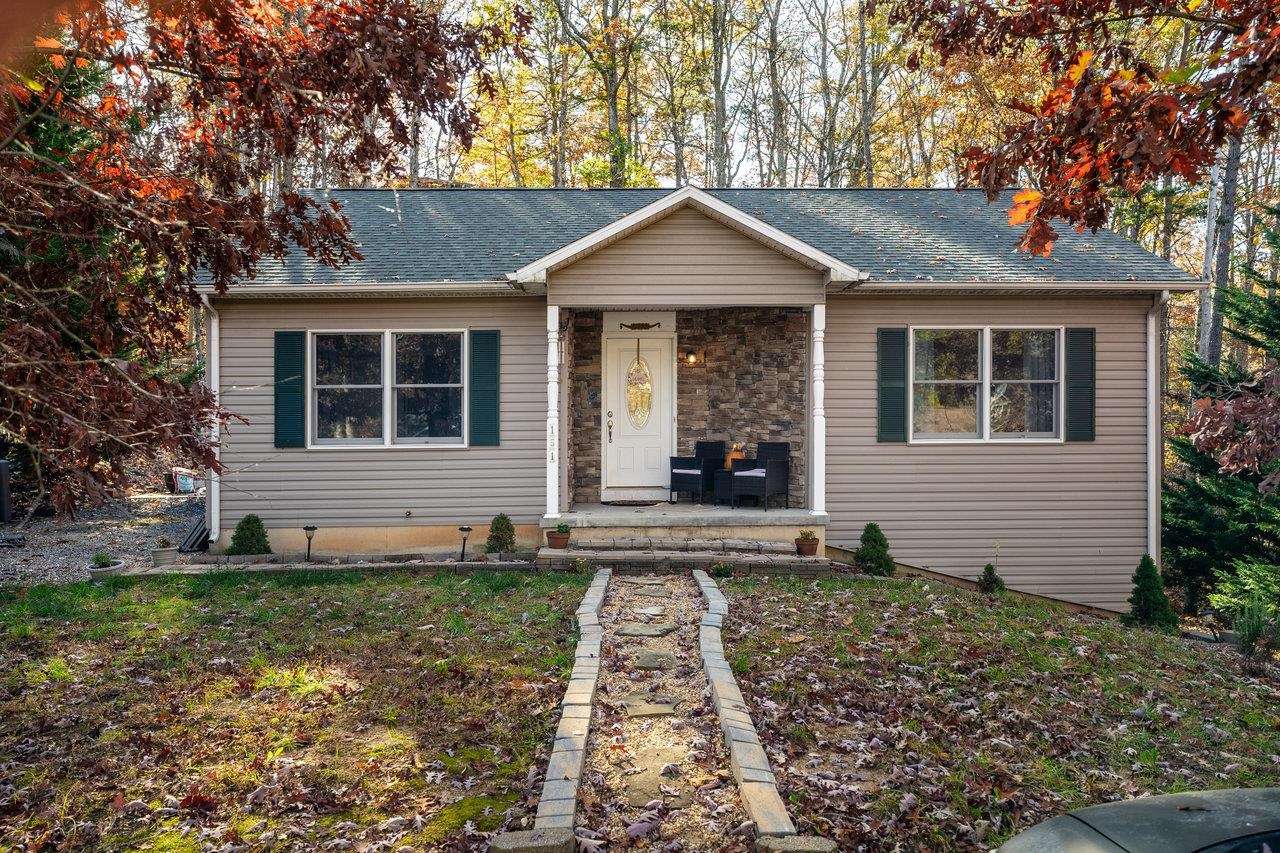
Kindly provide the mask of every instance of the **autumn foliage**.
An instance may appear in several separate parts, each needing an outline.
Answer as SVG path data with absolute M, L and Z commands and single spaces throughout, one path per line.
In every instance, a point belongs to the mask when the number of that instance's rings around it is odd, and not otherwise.
M 1048 255 L 1057 234 L 1053 222 L 1057 218 L 1082 229 L 1105 227 L 1115 191 L 1132 195 L 1170 175 L 1194 183 L 1204 174 L 1224 140 L 1252 125 L 1260 137 L 1268 137 L 1276 120 L 1271 88 L 1280 72 L 1280 7 L 1270 0 L 1208 0 L 1202 3 L 1171 4 L 1157 0 L 1081 0 L 1065 4 L 1048 0 L 1021 0 L 1015 3 L 959 2 L 952 0 L 888 0 L 891 21 L 918 39 L 910 65 L 920 64 L 926 52 L 936 53 L 945 63 L 958 64 L 975 56 L 998 61 L 1035 52 L 1052 83 L 1046 90 L 1008 104 L 1026 118 L 1007 126 L 998 145 L 966 151 L 966 182 L 984 189 L 992 200 L 1006 187 L 1030 183 L 1036 188 L 1018 195 L 1010 212 L 1011 224 L 1026 224 L 1022 248 Z M 1171 27 L 1185 27 L 1187 63 L 1173 68 L 1156 67 L 1142 48 L 1155 32 Z
M 484 57 L 521 28 L 457 24 L 411 0 L 273 0 L 123 0 L 75 6 L 0 72 L 0 329 L 0 434 L 40 490 L 60 511 L 100 500 L 125 484 L 124 460 L 139 450 L 171 449 L 195 466 L 216 467 L 209 420 L 227 418 L 189 364 L 187 324 L 198 303 L 197 279 L 218 288 L 252 275 L 257 264 L 294 249 L 333 265 L 359 258 L 339 210 L 296 192 L 282 167 L 303 147 L 324 152 L 328 175 L 350 176 L 388 168 L 408 138 L 410 114 L 439 122 L 466 143 L 476 127 L 476 113 L 460 95 L 465 79 L 485 84 Z

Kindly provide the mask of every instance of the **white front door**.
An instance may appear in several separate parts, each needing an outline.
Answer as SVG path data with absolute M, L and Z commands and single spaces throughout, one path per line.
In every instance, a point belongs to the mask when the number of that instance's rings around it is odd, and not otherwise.
M 664 336 L 626 337 L 625 334 L 605 336 L 603 350 L 603 370 L 602 441 L 603 447 L 602 500 L 665 499 L 669 496 L 670 456 L 674 454 L 675 360 L 675 334 Z

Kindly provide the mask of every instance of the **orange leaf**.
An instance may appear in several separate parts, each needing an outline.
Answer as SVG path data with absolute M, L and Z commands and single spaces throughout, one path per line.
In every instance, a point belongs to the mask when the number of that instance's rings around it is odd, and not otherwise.
M 1032 189 L 1026 189 L 1016 193 L 1013 197 L 1014 206 L 1009 210 L 1008 219 L 1011 226 L 1023 224 L 1031 220 L 1043 199 L 1042 193 Z
M 61 42 L 49 37 L 41 36 L 34 39 L 33 43 L 35 47 L 47 49 L 61 49 L 63 46 Z
M 1092 60 L 1094 56 L 1092 51 L 1085 50 L 1078 53 L 1075 60 L 1068 70 L 1066 77 L 1074 83 L 1079 82 Z

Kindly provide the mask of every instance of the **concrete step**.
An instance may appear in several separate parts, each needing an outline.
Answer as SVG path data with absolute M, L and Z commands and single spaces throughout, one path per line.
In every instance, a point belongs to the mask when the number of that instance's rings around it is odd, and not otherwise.
M 675 552 L 722 552 L 795 555 L 794 543 L 786 542 L 729 538 L 701 537 L 620 537 L 576 536 L 571 540 L 569 550 L 610 551 L 642 551 L 655 550 Z
M 709 570 L 718 563 L 732 564 L 735 573 L 766 575 L 791 574 L 808 577 L 826 577 L 832 573 L 832 562 L 824 557 L 801 557 L 794 554 L 744 553 L 728 553 L 720 551 L 679 551 L 652 549 L 622 550 L 595 550 L 578 547 L 567 549 L 541 548 L 534 562 L 539 569 L 551 571 L 577 569 L 580 559 L 594 568 L 610 568 L 617 574 L 685 573 L 695 569 Z

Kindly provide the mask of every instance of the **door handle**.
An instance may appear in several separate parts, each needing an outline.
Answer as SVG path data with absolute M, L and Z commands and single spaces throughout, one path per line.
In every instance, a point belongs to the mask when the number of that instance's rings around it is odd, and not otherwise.
M 611 445 L 612 441 L 613 421 L 609 420 L 607 423 L 608 441 Z

